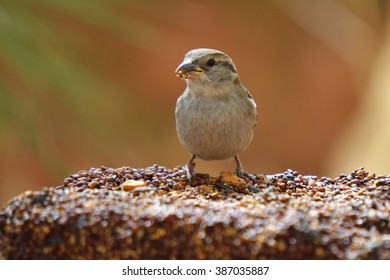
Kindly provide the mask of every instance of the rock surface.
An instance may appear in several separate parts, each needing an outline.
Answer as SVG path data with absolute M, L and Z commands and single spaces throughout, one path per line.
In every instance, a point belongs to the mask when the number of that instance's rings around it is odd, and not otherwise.
M 334 179 L 312 176 L 303 176 L 292 170 L 273 175 L 253 175 L 249 183 L 229 173 L 221 173 L 221 177 L 213 178 L 205 174 L 197 174 L 190 186 L 186 180 L 184 167 L 177 167 L 172 170 L 156 165 L 143 169 L 124 167 L 118 169 L 102 167 L 79 172 L 65 179 L 63 185 L 43 189 L 37 192 L 27 192 L 16 197 L 0 210 L 0 256 L 6 259 L 390 259 L 390 176 L 377 176 L 360 168 L 348 175 L 342 174 Z

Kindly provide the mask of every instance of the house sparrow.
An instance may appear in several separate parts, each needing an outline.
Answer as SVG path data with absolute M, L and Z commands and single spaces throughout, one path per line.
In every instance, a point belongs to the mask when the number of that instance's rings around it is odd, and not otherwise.
M 184 60 L 176 70 L 177 76 L 186 80 L 187 86 L 182 95 L 178 98 L 175 111 L 177 132 L 180 142 L 193 156 L 187 164 L 187 174 L 189 181 L 193 177 L 196 158 L 203 160 L 224 160 L 234 157 L 236 163 L 235 174 L 243 179 L 248 177 L 237 155 L 246 149 L 253 137 L 253 129 L 256 125 L 257 121 L 256 103 L 251 95 L 241 83 L 235 65 L 229 56 L 219 50 L 201 48 L 189 51 L 185 56 Z

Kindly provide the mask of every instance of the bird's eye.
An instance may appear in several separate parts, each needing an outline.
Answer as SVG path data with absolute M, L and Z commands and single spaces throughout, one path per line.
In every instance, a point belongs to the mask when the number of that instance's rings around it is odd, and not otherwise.
M 207 62 L 207 66 L 212 67 L 215 65 L 215 60 L 213 59 L 209 59 Z

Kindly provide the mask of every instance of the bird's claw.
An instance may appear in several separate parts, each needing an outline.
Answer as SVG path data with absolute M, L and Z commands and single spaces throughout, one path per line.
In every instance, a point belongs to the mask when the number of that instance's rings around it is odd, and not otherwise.
M 234 171 L 234 173 L 237 177 L 241 178 L 247 182 L 252 181 L 256 180 L 255 179 L 255 176 L 252 174 L 250 174 L 241 168 L 236 168 Z
M 234 174 L 240 178 L 244 179 L 246 182 L 253 181 L 254 181 L 255 178 L 254 175 L 248 173 L 244 170 L 242 165 L 238 157 L 239 156 L 235 156 L 234 158 L 236 162 L 236 166 L 237 166 L 234 171 Z

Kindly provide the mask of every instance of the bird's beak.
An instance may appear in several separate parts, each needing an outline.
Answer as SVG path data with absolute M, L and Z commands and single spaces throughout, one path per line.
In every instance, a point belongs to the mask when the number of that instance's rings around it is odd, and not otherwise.
M 185 61 L 179 65 L 175 72 L 178 77 L 183 79 L 192 78 L 197 78 L 205 71 L 196 65 L 187 61 Z

